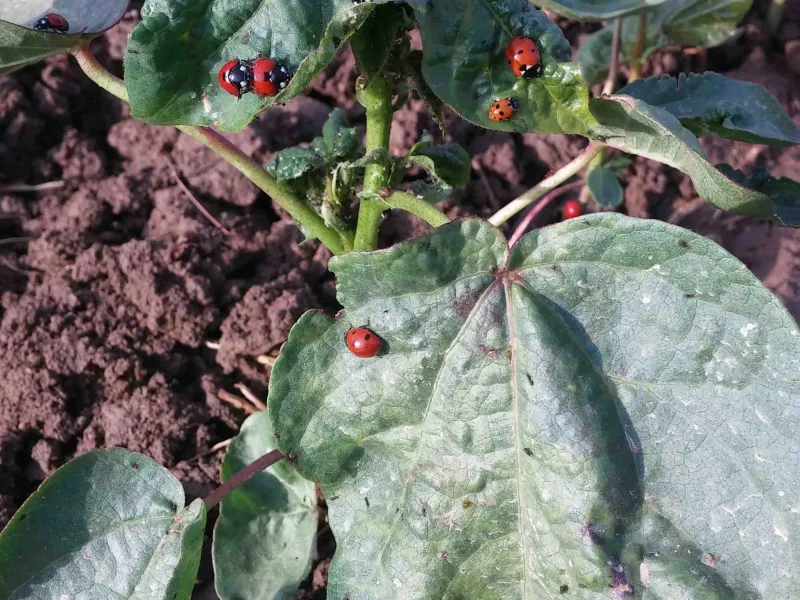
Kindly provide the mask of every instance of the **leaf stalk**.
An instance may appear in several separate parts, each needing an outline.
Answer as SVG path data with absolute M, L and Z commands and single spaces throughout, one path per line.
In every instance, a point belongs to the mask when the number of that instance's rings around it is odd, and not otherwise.
M 344 253 L 344 248 L 340 235 L 325 224 L 322 218 L 318 215 L 301 199 L 281 186 L 257 163 L 219 133 L 209 128 L 190 126 L 177 126 L 178 129 L 210 149 L 238 170 L 267 194 L 308 232 L 319 240 L 335 254 Z M 127 102 L 129 98 L 123 81 L 107 71 L 97 60 L 86 44 L 81 44 L 73 53 L 79 65 L 87 76 L 99 86 L 118 98 Z

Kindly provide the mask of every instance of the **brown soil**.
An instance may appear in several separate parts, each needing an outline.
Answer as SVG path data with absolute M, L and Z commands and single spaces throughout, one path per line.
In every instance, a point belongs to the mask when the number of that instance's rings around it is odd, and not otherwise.
M 76 455 L 100 447 L 121 446 L 150 455 L 180 478 L 191 498 L 205 495 L 216 483 L 221 455 L 207 450 L 235 434 L 245 414 L 217 398 L 220 390 L 237 393 L 233 384 L 244 383 L 263 399 L 270 371 L 256 357 L 275 353 L 297 317 L 309 308 L 336 309 L 331 277 L 325 268 L 329 254 L 316 243 L 303 243 L 301 234 L 257 188 L 207 150 L 170 128 L 152 127 L 129 118 L 127 107 L 89 83 L 71 59 L 61 56 L 0 79 L 0 185 L 64 180 L 63 188 L 40 193 L 0 194 L 0 239 L 26 238 L 0 244 L 0 528 L 47 475 Z M 673 170 L 639 158 L 624 176 L 627 214 L 671 221 L 713 238 L 737 255 L 800 317 L 800 231 L 780 229 L 768 223 L 724 215 L 699 203 L 688 179 Z M 473 178 L 444 205 L 449 214 L 487 216 L 575 156 L 585 142 L 576 137 L 503 134 L 478 130 L 449 113 L 446 140 L 460 142 L 473 157 Z M 766 85 L 796 120 L 800 120 L 800 68 L 794 48 L 800 33 L 800 10 L 793 4 L 778 43 L 765 44 L 759 8 L 749 17 L 744 37 L 704 56 L 669 49 L 658 54 L 649 68 L 655 73 L 707 68 Z M 280 148 L 308 141 L 318 133 L 332 106 L 344 107 L 354 124 L 363 126 L 363 112 L 353 98 L 353 59 L 344 55 L 328 68 L 305 96 L 268 112 L 251 127 L 230 139 L 264 163 Z M 797 177 L 800 149 L 781 151 L 715 140 L 706 144 L 712 160 L 746 168 L 761 163 L 777 174 Z M 436 132 L 438 127 L 418 100 L 412 100 L 397 116 L 391 151 L 406 151 L 424 130 Z M 113 71 L 121 75 L 125 38 L 138 17 L 132 10 L 120 26 L 94 44 L 100 59 Z M 382 228 L 381 244 L 392 244 L 427 228 L 408 214 L 392 214 Z M 232 232 L 228 237 L 216 229 L 191 205 L 177 178 Z M 324 597 L 325 560 L 310 577 L 304 598 Z M 572 42 L 594 28 L 563 22 Z M 321 559 L 329 558 L 334 547 L 329 535 L 322 540 Z M 207 593 L 210 573 L 206 560 L 200 574 Z M 538 224 L 557 221 L 557 205 Z

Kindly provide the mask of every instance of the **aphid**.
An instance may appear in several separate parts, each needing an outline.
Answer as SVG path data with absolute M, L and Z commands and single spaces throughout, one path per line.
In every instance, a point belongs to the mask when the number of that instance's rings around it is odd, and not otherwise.
M 512 71 L 517 77 L 532 78 L 539 76 L 542 72 L 541 56 L 537 44 L 529 38 L 522 36 L 516 36 L 510 40 L 506 47 L 505 56 L 508 64 Z
M 575 218 L 581 216 L 582 212 L 582 206 L 580 202 L 574 199 L 566 202 L 563 207 L 563 217 L 565 220 Z
M 369 358 L 374 356 L 379 353 L 382 347 L 382 341 L 375 333 L 363 327 L 350 328 L 345 335 L 345 341 L 348 348 L 352 353 L 361 358 Z
M 489 109 L 489 116 L 490 120 L 498 122 L 501 121 L 506 121 L 512 118 L 512 117 L 519 107 L 518 101 L 512 98 L 502 98 L 495 101 Z
M 44 32 L 47 31 L 51 31 L 57 33 L 67 33 L 69 29 L 69 23 L 64 17 L 55 13 L 50 13 L 35 21 L 33 26 L 35 30 Z

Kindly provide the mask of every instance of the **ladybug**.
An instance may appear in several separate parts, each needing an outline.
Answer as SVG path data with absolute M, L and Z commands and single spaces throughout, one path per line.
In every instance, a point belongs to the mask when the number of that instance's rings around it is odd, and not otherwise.
M 516 36 L 510 40 L 506 47 L 505 56 L 508 64 L 512 71 L 517 77 L 532 78 L 537 77 L 542 74 L 542 68 L 540 51 L 536 43 L 529 38 L 522 36 Z
M 223 64 L 218 74 L 218 80 L 220 87 L 227 92 L 240 98 L 242 94 L 252 91 L 252 70 L 248 61 L 240 61 L 237 57 Z
M 378 354 L 382 347 L 382 341 L 375 333 L 363 327 L 350 328 L 345 335 L 345 341 L 347 346 L 351 353 L 361 358 L 369 358 Z
M 563 207 L 563 217 L 565 220 L 575 218 L 581 216 L 582 212 L 582 206 L 580 202 L 574 199 L 566 202 Z
M 55 13 L 50 13 L 35 21 L 33 26 L 35 30 L 43 32 L 50 31 L 57 33 L 67 33 L 69 29 L 69 23 L 64 17 Z
M 513 98 L 502 98 L 495 101 L 489 109 L 489 119 L 496 122 L 505 121 L 510 120 L 519 107 L 519 104 L 517 100 Z
M 283 64 L 271 58 L 259 58 L 250 63 L 251 71 L 251 85 L 254 92 L 261 97 L 271 97 L 276 95 L 287 86 L 291 78 L 290 74 Z

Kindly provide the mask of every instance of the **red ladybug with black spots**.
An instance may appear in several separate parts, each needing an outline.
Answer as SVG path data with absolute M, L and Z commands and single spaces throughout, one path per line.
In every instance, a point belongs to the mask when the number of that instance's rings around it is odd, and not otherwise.
M 230 94 L 240 98 L 243 94 L 252 92 L 261 97 L 271 97 L 276 95 L 287 86 L 291 78 L 289 71 L 282 63 L 271 58 L 258 58 L 254 60 L 241 60 L 234 58 L 223 65 L 218 74 L 218 81 L 221 88 Z
M 495 122 L 500 122 L 510 120 L 519 107 L 519 104 L 517 100 L 513 98 L 503 98 L 495 100 L 489 110 L 489 119 Z
M 50 31 L 57 33 L 67 33 L 69 29 L 69 24 L 66 18 L 55 13 L 51 13 L 42 17 L 34 22 L 33 26 L 35 30 L 43 32 Z
M 361 358 L 370 358 L 378 354 L 382 347 L 382 340 L 375 333 L 364 327 L 355 327 L 348 330 L 345 336 L 345 342 L 351 353 Z
M 534 78 L 542 74 L 541 54 L 537 45 L 534 41 L 529 38 L 522 36 L 517 36 L 512 38 L 506 46 L 505 55 L 508 64 L 512 71 L 517 77 Z

